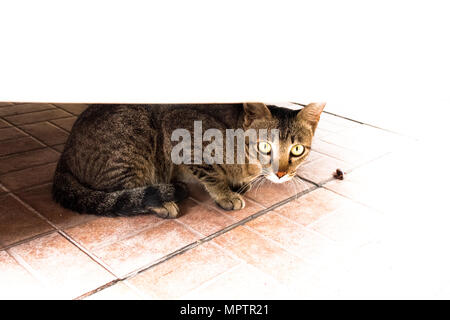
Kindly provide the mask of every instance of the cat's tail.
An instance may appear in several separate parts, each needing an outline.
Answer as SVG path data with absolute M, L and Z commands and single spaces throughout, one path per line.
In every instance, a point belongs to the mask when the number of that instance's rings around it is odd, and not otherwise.
M 162 207 L 164 202 L 177 201 L 184 199 L 187 195 L 187 190 L 183 184 L 160 184 L 144 187 L 107 192 L 92 189 L 84 185 L 68 170 L 62 170 L 60 163 L 55 172 L 53 183 L 52 194 L 54 200 L 66 208 L 77 212 L 107 216 L 125 216 L 143 214 L 151 212 L 151 208 Z

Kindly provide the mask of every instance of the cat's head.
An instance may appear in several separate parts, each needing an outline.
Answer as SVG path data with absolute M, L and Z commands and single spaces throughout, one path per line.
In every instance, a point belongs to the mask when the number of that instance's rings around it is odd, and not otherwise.
M 263 175 L 272 182 L 277 183 L 282 183 L 290 180 L 296 175 L 296 171 L 299 166 L 309 155 L 313 136 L 322 112 L 326 103 L 313 103 L 309 104 L 300 110 L 292 110 L 262 103 L 244 103 L 244 130 L 253 129 L 257 130 L 264 129 L 268 130 L 277 129 L 279 133 L 277 137 L 269 135 L 265 138 L 258 137 L 258 141 L 250 146 L 257 152 Z

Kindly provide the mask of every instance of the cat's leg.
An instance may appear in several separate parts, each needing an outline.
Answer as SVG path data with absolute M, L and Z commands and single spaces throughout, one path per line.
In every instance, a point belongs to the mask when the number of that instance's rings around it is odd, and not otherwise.
M 240 194 L 232 191 L 230 187 L 226 181 L 226 177 L 220 174 L 218 170 L 215 169 L 211 166 L 192 166 L 188 168 L 192 174 L 202 183 L 207 191 L 210 195 L 220 207 L 226 210 L 237 210 L 241 209 L 245 207 L 245 202 Z

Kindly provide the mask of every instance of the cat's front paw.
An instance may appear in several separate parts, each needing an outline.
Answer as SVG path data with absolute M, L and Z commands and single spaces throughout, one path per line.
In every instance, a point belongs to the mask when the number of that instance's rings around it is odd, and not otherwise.
M 233 196 L 216 200 L 216 202 L 219 206 L 225 210 L 239 210 L 244 208 L 245 206 L 245 202 L 240 195 L 236 194 L 233 195 Z

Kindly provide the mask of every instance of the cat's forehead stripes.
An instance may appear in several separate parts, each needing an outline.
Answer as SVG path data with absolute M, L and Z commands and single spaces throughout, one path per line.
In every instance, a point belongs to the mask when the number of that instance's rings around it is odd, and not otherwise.
M 298 143 L 309 143 L 309 140 L 313 137 L 309 129 L 301 125 L 297 117 L 299 110 L 293 110 L 282 108 L 276 106 L 268 105 L 268 107 L 271 113 L 273 118 L 277 121 L 277 128 L 279 131 L 279 139 L 282 141 L 289 141 L 293 144 Z
M 277 120 L 277 128 L 279 131 L 279 136 L 280 140 L 287 140 L 291 137 L 295 135 L 297 131 L 297 116 L 298 110 L 290 110 L 269 105 L 268 107 L 271 113 L 273 118 Z

